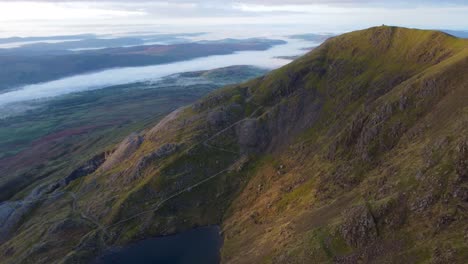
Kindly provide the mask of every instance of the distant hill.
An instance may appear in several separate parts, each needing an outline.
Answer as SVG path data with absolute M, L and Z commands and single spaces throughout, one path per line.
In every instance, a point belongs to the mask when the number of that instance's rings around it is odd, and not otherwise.
M 468 38 L 468 31 L 463 31 L 447 30 L 443 30 L 443 32 L 445 32 L 456 37 L 463 38 Z
M 22 42 L 43 41 L 62 40 L 88 39 L 93 39 L 97 37 L 96 35 L 92 34 L 79 34 L 77 35 L 65 35 L 53 36 L 33 37 L 16 37 L 0 38 L 0 44 L 5 44 L 9 43 Z
M 288 37 L 295 39 L 300 39 L 308 41 L 313 41 L 322 42 L 331 37 L 335 35 L 333 34 L 318 34 L 310 33 L 308 34 L 301 34 L 291 35 Z

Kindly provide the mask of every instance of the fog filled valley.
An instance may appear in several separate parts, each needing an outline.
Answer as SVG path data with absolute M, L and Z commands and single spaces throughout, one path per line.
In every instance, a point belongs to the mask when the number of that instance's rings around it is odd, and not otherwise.
M 291 56 L 304 54 L 307 48 L 311 48 L 316 46 L 321 42 L 292 39 L 288 39 L 288 42 L 276 41 L 278 42 L 271 41 L 275 46 L 272 47 L 268 46 L 262 47 L 263 51 L 243 51 L 228 55 L 222 55 L 210 56 L 189 60 L 153 66 L 136 67 L 128 68 L 119 68 L 92 73 L 74 76 L 48 82 L 23 86 L 10 91 L 0 93 L 0 109 L 7 104 L 30 100 L 39 99 L 76 92 L 102 88 L 110 86 L 142 81 L 151 81 L 171 74 L 190 71 L 207 70 L 235 65 L 250 65 L 268 69 L 277 68 L 291 61 L 290 60 L 277 58 L 279 56 Z

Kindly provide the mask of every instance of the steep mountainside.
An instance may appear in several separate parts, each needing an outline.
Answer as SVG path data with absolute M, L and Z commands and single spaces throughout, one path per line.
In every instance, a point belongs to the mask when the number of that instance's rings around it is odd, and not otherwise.
M 5 263 L 48 263 L 56 258 L 68 263 L 89 260 L 107 246 L 124 244 L 136 239 L 181 231 L 196 226 L 219 224 L 223 231 L 222 262 L 228 263 L 465 263 L 468 259 L 468 42 L 440 32 L 390 27 L 377 27 L 332 38 L 310 53 L 294 62 L 261 78 L 217 91 L 196 103 L 173 112 L 152 129 L 130 136 L 111 153 L 102 154 L 61 181 L 35 190 L 26 201 L 11 203 L 11 207 L 20 208 L 2 223 L 11 227 L 9 232 L 3 230 L 0 253 Z

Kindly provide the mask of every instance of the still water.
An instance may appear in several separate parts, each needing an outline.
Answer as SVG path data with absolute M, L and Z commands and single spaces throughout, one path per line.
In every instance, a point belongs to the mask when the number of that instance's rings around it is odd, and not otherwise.
M 198 228 L 174 235 L 147 239 L 134 243 L 122 248 L 110 250 L 106 252 L 92 263 L 95 264 L 124 264 L 131 263 L 148 264 L 152 263 L 163 264 L 218 264 L 220 260 L 220 250 L 222 243 L 219 227 L 213 226 L 208 227 Z

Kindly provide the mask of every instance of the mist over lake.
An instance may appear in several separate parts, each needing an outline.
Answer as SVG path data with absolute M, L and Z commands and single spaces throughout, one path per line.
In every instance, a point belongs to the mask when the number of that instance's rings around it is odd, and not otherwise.
M 192 71 L 207 70 L 234 65 L 250 65 L 265 68 L 272 69 L 280 67 L 290 62 L 288 59 L 275 58 L 279 56 L 294 56 L 306 53 L 304 49 L 318 45 L 320 43 L 296 39 L 285 39 L 287 44 L 275 46 L 265 51 L 244 51 L 226 55 L 209 56 L 201 58 L 173 63 L 150 66 L 117 68 L 91 73 L 68 77 L 48 82 L 23 86 L 18 89 L 0 94 L 0 106 L 4 106 L 8 104 L 52 97 L 63 95 L 71 93 L 104 88 L 111 86 L 130 83 L 156 80 L 165 76 L 177 73 Z

